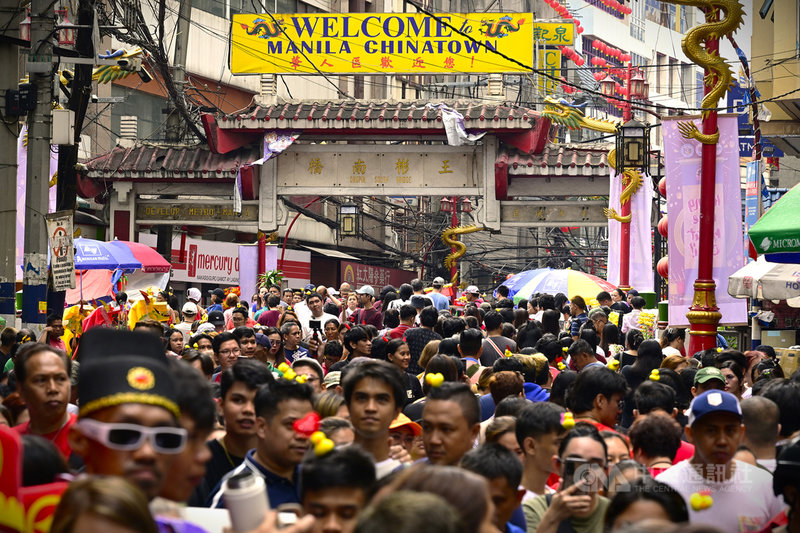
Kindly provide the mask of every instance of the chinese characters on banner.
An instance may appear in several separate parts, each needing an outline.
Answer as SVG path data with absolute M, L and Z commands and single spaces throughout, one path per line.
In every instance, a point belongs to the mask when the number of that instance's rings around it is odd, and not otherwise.
M 538 88 L 542 95 L 552 94 L 555 92 L 557 81 L 561 76 L 561 51 L 556 49 L 546 48 L 541 48 L 538 53 L 538 69 L 552 77 L 547 77 L 540 74 L 537 76 L 538 80 Z
M 533 63 L 532 43 L 534 30 L 533 13 L 445 13 L 431 17 L 423 13 L 350 13 L 342 14 L 237 14 L 232 18 L 230 66 L 234 74 L 272 73 L 277 74 L 359 73 L 368 74 L 495 73 L 530 71 Z M 546 32 L 548 39 L 569 40 L 573 25 L 565 25 L 570 29 L 539 28 L 540 34 Z M 517 61 L 510 61 L 499 55 L 496 51 Z
M 376 293 L 385 285 L 391 285 L 398 287 L 403 283 L 407 283 L 418 276 L 416 272 L 390 268 L 367 265 L 346 261 L 340 261 L 341 281 L 349 283 L 354 289 L 366 285 L 371 285 L 375 289 Z
M 697 276 L 699 244 L 701 144 L 695 140 L 683 138 L 677 128 L 678 121 L 687 117 L 663 117 L 662 127 L 666 168 L 669 258 L 669 325 L 676 327 L 689 326 L 686 316 L 694 296 L 693 284 Z M 747 322 L 746 300 L 731 297 L 727 291 L 729 276 L 743 266 L 741 203 L 737 122 L 736 114 L 719 115 L 718 124 L 720 136 L 717 146 L 715 208 L 713 252 L 713 277 L 716 283 L 716 301 L 722 315 L 721 325 L 743 324 Z M 700 119 L 695 119 L 696 126 L 700 127 Z

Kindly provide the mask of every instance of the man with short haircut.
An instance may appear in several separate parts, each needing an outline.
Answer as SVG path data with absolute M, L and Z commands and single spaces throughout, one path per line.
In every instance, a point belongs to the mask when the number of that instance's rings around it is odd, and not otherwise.
M 487 443 L 480 447 L 472 450 L 465 454 L 460 463 L 461 467 L 482 476 L 487 479 L 490 495 L 495 507 L 493 523 L 496 528 L 505 533 L 524 533 L 523 529 L 511 522 L 512 515 L 519 506 L 526 491 L 519 486 L 524 471 L 518 457 L 508 449 L 497 443 Z
M 318 292 L 311 292 L 306 299 L 306 304 L 310 312 L 300 319 L 303 330 L 303 338 L 308 341 L 312 339 L 315 332 L 319 338 L 322 336 L 322 328 L 327 321 L 333 319 L 338 320 L 336 316 L 323 312 L 323 298 Z M 314 331 L 309 325 L 312 320 L 319 322 L 319 330 Z M 315 351 L 317 346 L 310 346 L 311 351 Z
M 206 312 L 209 314 L 215 311 L 223 312 L 222 304 L 226 297 L 225 292 L 220 288 L 216 288 L 209 291 L 210 296 L 211 300 L 211 304 L 206 308 Z
M 310 357 L 306 357 L 297 360 L 291 365 L 294 371 L 299 375 L 306 375 L 306 382 L 312 389 L 315 394 L 319 394 L 325 391 L 325 386 L 323 382 L 324 374 L 322 366 L 317 360 Z
M 479 329 L 468 328 L 461 332 L 459 339 L 458 350 L 462 358 L 471 358 L 477 361 L 481 361 L 483 336 Z
M 501 314 L 494 310 L 490 310 L 485 315 L 483 320 L 486 330 L 486 338 L 482 341 L 481 366 L 490 366 L 498 359 L 504 356 L 506 349 L 513 353 L 517 351 L 517 344 L 512 340 L 502 335 L 503 323 L 503 318 Z
M 465 453 L 472 449 L 480 430 L 480 407 L 477 399 L 468 386 L 462 383 L 445 382 L 440 387 L 433 387 L 429 390 L 422 417 L 423 441 L 428 461 L 433 464 L 454 466 L 458 464 Z
M 578 341 L 581 326 L 588 320 L 587 311 L 587 306 L 584 299 L 580 296 L 574 296 L 570 302 L 570 314 L 572 318 L 570 322 L 570 335 L 574 341 Z
M 571 389 L 568 398 L 569 408 L 574 414 L 574 419 L 586 422 L 596 427 L 599 431 L 608 430 L 613 431 L 621 410 L 621 403 L 627 391 L 627 383 L 621 375 L 605 367 L 593 367 L 580 372 Z
M 657 381 L 647 380 L 638 386 L 633 394 L 634 405 L 633 416 L 635 421 L 646 417 L 652 414 L 663 414 L 677 420 L 678 410 L 675 406 L 676 396 L 673 388 Z M 691 443 L 681 440 L 677 451 L 672 458 L 672 464 L 691 458 L 694 453 L 694 447 Z
M 388 332 L 388 336 L 392 339 L 396 339 L 403 338 L 406 332 L 413 327 L 417 314 L 416 308 L 409 304 L 405 304 L 400 307 L 399 312 L 400 325 L 392 329 Z
M 655 476 L 673 466 L 673 460 L 680 446 L 682 430 L 681 426 L 669 415 L 662 413 L 655 413 L 636 420 L 631 427 L 628 436 L 630 440 L 634 460 L 647 468 L 651 475 Z
M 594 367 L 604 367 L 604 365 L 597 360 L 595 351 L 589 343 L 582 339 L 576 340 L 578 341 L 573 342 L 568 351 L 568 353 L 578 372 L 581 372 L 582 370 Z
M 740 405 L 742 410 L 745 431 L 742 443 L 754 454 L 758 464 L 771 472 L 775 471 L 776 463 L 776 446 L 779 436 L 779 419 L 780 413 L 777 404 L 771 400 L 762 396 L 754 396 L 743 400 Z
M 264 479 L 269 505 L 274 508 L 287 503 L 300 503 L 298 484 L 298 476 L 299 466 L 310 444 L 307 435 L 294 431 L 294 422 L 304 417 L 313 411 L 312 400 L 312 390 L 308 385 L 284 379 L 278 379 L 271 385 L 264 385 L 257 392 L 255 402 L 257 446 L 248 452 L 242 464 L 224 476 L 211 497 L 211 507 L 224 507 L 224 491 L 225 481 L 236 475 L 247 471 Z
M 761 390 L 760 396 L 771 400 L 778 406 L 779 412 L 779 439 L 778 446 L 787 444 L 789 439 L 794 436 L 800 429 L 800 382 L 790 379 L 772 379 Z
M 198 308 L 196 304 L 192 302 L 186 302 L 182 307 L 181 312 L 183 320 L 173 328 L 182 332 L 184 336 L 184 343 L 188 345 L 192 332 L 192 325 L 197 318 L 198 312 Z
M 688 412 L 689 423 L 685 430 L 687 437 L 695 444 L 695 453 L 691 460 L 681 462 L 658 475 L 656 479 L 671 486 L 689 503 L 696 498 L 695 493 L 709 494 L 712 502 L 710 507 L 697 509 L 693 505 L 688 506 L 691 525 L 707 524 L 723 531 L 757 530 L 784 509 L 784 504 L 772 493 L 772 476 L 764 470 L 734 459 L 744 433 L 741 408 L 736 397 L 724 391 L 710 390 L 694 398 Z
M 238 326 L 231 332 L 236 339 L 238 340 L 241 351 L 241 357 L 253 358 L 257 347 L 256 336 L 255 332 L 252 328 L 245 326 Z
M 600 307 L 610 306 L 614 303 L 609 292 L 605 291 L 602 291 L 597 294 L 596 298 Z
M 162 338 L 164 334 L 164 327 L 162 323 L 154 319 L 150 318 L 145 318 L 139 320 L 135 325 L 133 331 L 142 332 L 148 333 L 158 337 L 158 338 Z
M 347 300 L 349 296 L 352 291 L 352 288 L 350 284 L 346 282 L 341 282 L 339 290 L 340 296 L 340 300 L 342 303 L 342 305 L 346 305 Z
M 281 327 L 281 333 L 284 343 L 284 354 L 286 361 L 290 364 L 301 358 L 309 357 L 309 351 L 300 345 L 302 333 L 299 325 L 294 322 L 285 322 Z
M 287 288 L 282 290 L 281 301 L 279 305 L 284 308 L 291 307 L 293 303 L 294 292 L 291 288 Z
M 405 384 L 404 379 L 398 367 L 384 361 L 370 360 L 362 363 L 356 368 L 345 373 L 342 383 L 343 392 L 352 423 L 355 429 L 355 443 L 371 454 L 375 461 L 377 478 L 380 479 L 400 467 L 401 463 L 391 457 L 390 446 L 390 424 L 399 415 L 406 400 Z
M 694 384 L 691 390 L 693 396 L 695 397 L 710 390 L 724 390 L 727 385 L 726 379 L 723 373 L 716 367 L 706 367 L 698 370 L 694 377 L 693 383 Z
M 435 277 L 431 285 L 432 289 L 427 295 L 432 301 L 437 311 L 445 311 L 450 309 L 450 302 L 449 298 L 443 295 L 441 291 L 445 283 L 443 278 L 439 277 Z
M 350 319 L 356 325 L 365 325 L 370 324 L 374 326 L 379 330 L 383 328 L 381 312 L 374 308 L 375 294 L 373 287 L 369 285 L 365 285 L 356 291 L 361 308 L 351 315 Z
M 407 372 L 413 374 L 418 374 L 424 371 L 419 365 L 418 362 L 423 349 L 430 342 L 434 340 L 441 340 L 441 336 L 432 329 L 437 325 L 438 317 L 438 313 L 435 307 L 431 306 L 427 306 L 420 311 L 419 315 L 420 327 L 408 329 L 405 333 L 404 337 L 411 353 L 411 358 Z
M 14 367 L 17 381 L 17 388 L 27 407 L 30 419 L 14 428 L 20 435 L 37 435 L 53 443 L 58 448 L 65 460 L 69 458 L 72 452 L 68 440 L 70 429 L 77 420 L 77 415 L 68 413 L 67 409 L 71 392 L 70 376 L 71 372 L 71 361 L 64 352 L 42 343 L 26 343 L 18 350 Z
M 300 476 L 301 504 L 306 515 L 314 516 L 314 526 L 310 529 L 310 533 L 353 533 L 360 513 L 367 504 L 376 479 L 375 468 L 371 457 L 356 446 L 345 446 L 334 450 L 324 455 L 307 458 L 300 467 Z
M 54 348 L 66 351 L 66 346 L 64 342 L 61 338 L 64 334 L 64 329 L 61 315 L 56 314 L 55 313 L 47 316 L 46 321 L 46 326 L 42 332 L 38 340 L 39 342 L 47 344 Z
M 557 456 L 560 443 L 567 431 L 564 427 L 563 420 L 565 409 L 555 404 L 547 402 L 537 402 L 524 407 L 517 418 L 515 431 L 518 443 L 525 457 L 523 474 L 521 484 L 526 491 L 523 500 L 555 492 L 547 486 L 547 479 L 556 472 L 553 464 L 552 457 Z
M 123 477 L 141 490 L 149 501 L 158 496 L 173 461 L 184 449 L 187 441 L 187 431 L 179 426 L 180 411 L 176 401 L 175 382 L 170 372 L 162 342 L 154 336 L 142 332 L 94 328 L 86 332 L 81 339 L 81 362 L 79 388 L 80 406 L 79 419 L 69 430 L 69 443 L 73 451 L 83 459 L 88 474 Z
M 236 363 L 241 355 L 241 347 L 236 336 L 229 332 L 224 332 L 217 335 L 213 338 L 213 347 L 215 356 L 219 362 L 219 366 L 212 378 L 212 382 L 219 382 L 221 374 Z
M 249 314 L 247 309 L 240 306 L 236 306 L 231 312 L 231 317 L 230 324 L 233 326 L 231 330 L 241 327 L 246 327 L 248 322 Z
M 17 329 L 11 327 L 5 327 L 0 334 L 0 369 L 4 368 L 6 363 L 9 359 L 11 350 L 16 342 Z
M 189 503 L 193 506 L 206 506 L 210 494 L 224 476 L 242 463 L 247 452 L 257 446 L 255 403 L 255 396 L 260 386 L 274 382 L 273 376 L 267 367 L 259 361 L 250 359 L 238 361 L 231 367 L 222 372 L 220 380 L 220 397 L 219 404 L 225 431 L 223 435 L 207 442 L 211 457 L 206 466 L 205 476 L 193 493 Z

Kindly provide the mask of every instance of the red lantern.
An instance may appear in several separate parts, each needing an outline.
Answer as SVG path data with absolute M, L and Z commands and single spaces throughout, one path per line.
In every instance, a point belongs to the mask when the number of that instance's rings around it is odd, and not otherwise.
M 606 60 L 602 58 L 598 58 L 599 64 L 601 66 L 606 66 L 607 64 Z
M 577 28 L 577 32 L 579 35 L 583 33 L 584 29 L 584 28 L 580 26 Z
M 666 197 L 667 190 L 666 187 L 666 177 L 662 177 L 659 181 L 658 186 L 658 190 L 661 195 L 662 196 Z
M 592 44 L 594 48 L 600 49 L 601 41 L 597 40 L 593 40 Z
M 657 229 L 659 233 L 664 237 L 668 237 L 668 216 L 664 215 L 659 221 L 657 225 Z
M 668 278 L 668 257 L 664 255 L 658 262 L 656 268 L 657 273 L 664 279 L 667 280 Z

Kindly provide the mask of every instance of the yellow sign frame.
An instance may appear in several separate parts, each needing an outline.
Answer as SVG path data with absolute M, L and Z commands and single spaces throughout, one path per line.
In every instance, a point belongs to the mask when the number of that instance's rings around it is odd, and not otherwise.
M 451 13 L 429 16 L 423 13 L 351 13 L 345 14 L 241 14 L 232 17 L 230 65 L 233 74 L 389 74 L 494 73 L 531 72 L 533 63 L 533 42 L 534 26 L 532 13 Z M 514 59 L 526 67 L 504 58 L 495 51 Z
M 540 72 L 544 72 L 556 78 L 561 78 L 561 72 L 562 54 L 560 50 L 553 48 L 540 48 L 538 51 L 538 62 L 537 67 Z M 551 78 L 538 74 L 538 86 L 539 90 L 542 95 L 550 95 L 555 92 L 558 82 Z

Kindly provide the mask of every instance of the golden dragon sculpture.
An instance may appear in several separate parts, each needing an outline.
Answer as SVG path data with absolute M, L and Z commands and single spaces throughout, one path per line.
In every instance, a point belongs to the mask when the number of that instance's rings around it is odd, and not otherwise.
M 709 51 L 703 46 L 706 39 L 724 37 L 733 33 L 742 25 L 744 12 L 739 0 L 662 0 L 668 3 L 697 7 L 705 12 L 706 23 L 689 29 L 682 41 L 682 49 L 686 56 L 710 72 L 704 77 L 704 86 L 713 88 L 704 96 L 701 105 L 703 118 L 707 117 L 710 110 L 716 108 L 719 99 L 723 97 L 733 83 L 732 69 L 717 52 Z M 719 130 L 712 134 L 702 134 L 693 122 L 678 123 L 679 130 L 683 138 L 697 140 L 703 144 L 717 144 L 719 137 Z M 715 20 L 721 10 L 726 15 L 719 20 Z
M 447 268 L 452 268 L 456 263 L 466 252 L 466 245 L 457 239 L 457 235 L 472 233 L 483 230 L 484 228 L 473 225 L 450 227 L 444 231 L 441 238 L 444 243 L 451 247 L 456 248 L 456 250 L 448 255 L 445 259 L 444 263 Z M 451 279 L 451 283 L 455 286 L 458 275 L 457 271 Z
M 581 109 L 568 103 L 564 100 L 545 97 L 545 108 L 541 116 L 548 118 L 552 121 L 573 130 L 585 128 L 606 133 L 616 133 L 619 123 L 586 117 Z M 641 174 L 635 170 L 627 170 L 622 173 L 622 190 L 620 196 L 620 204 L 626 204 L 638 190 L 642 184 Z M 632 219 L 631 215 L 622 216 L 613 208 L 604 208 L 603 212 L 606 217 L 622 223 L 629 223 Z M 616 150 L 612 149 L 608 155 L 608 161 L 610 166 L 615 169 L 617 168 Z

